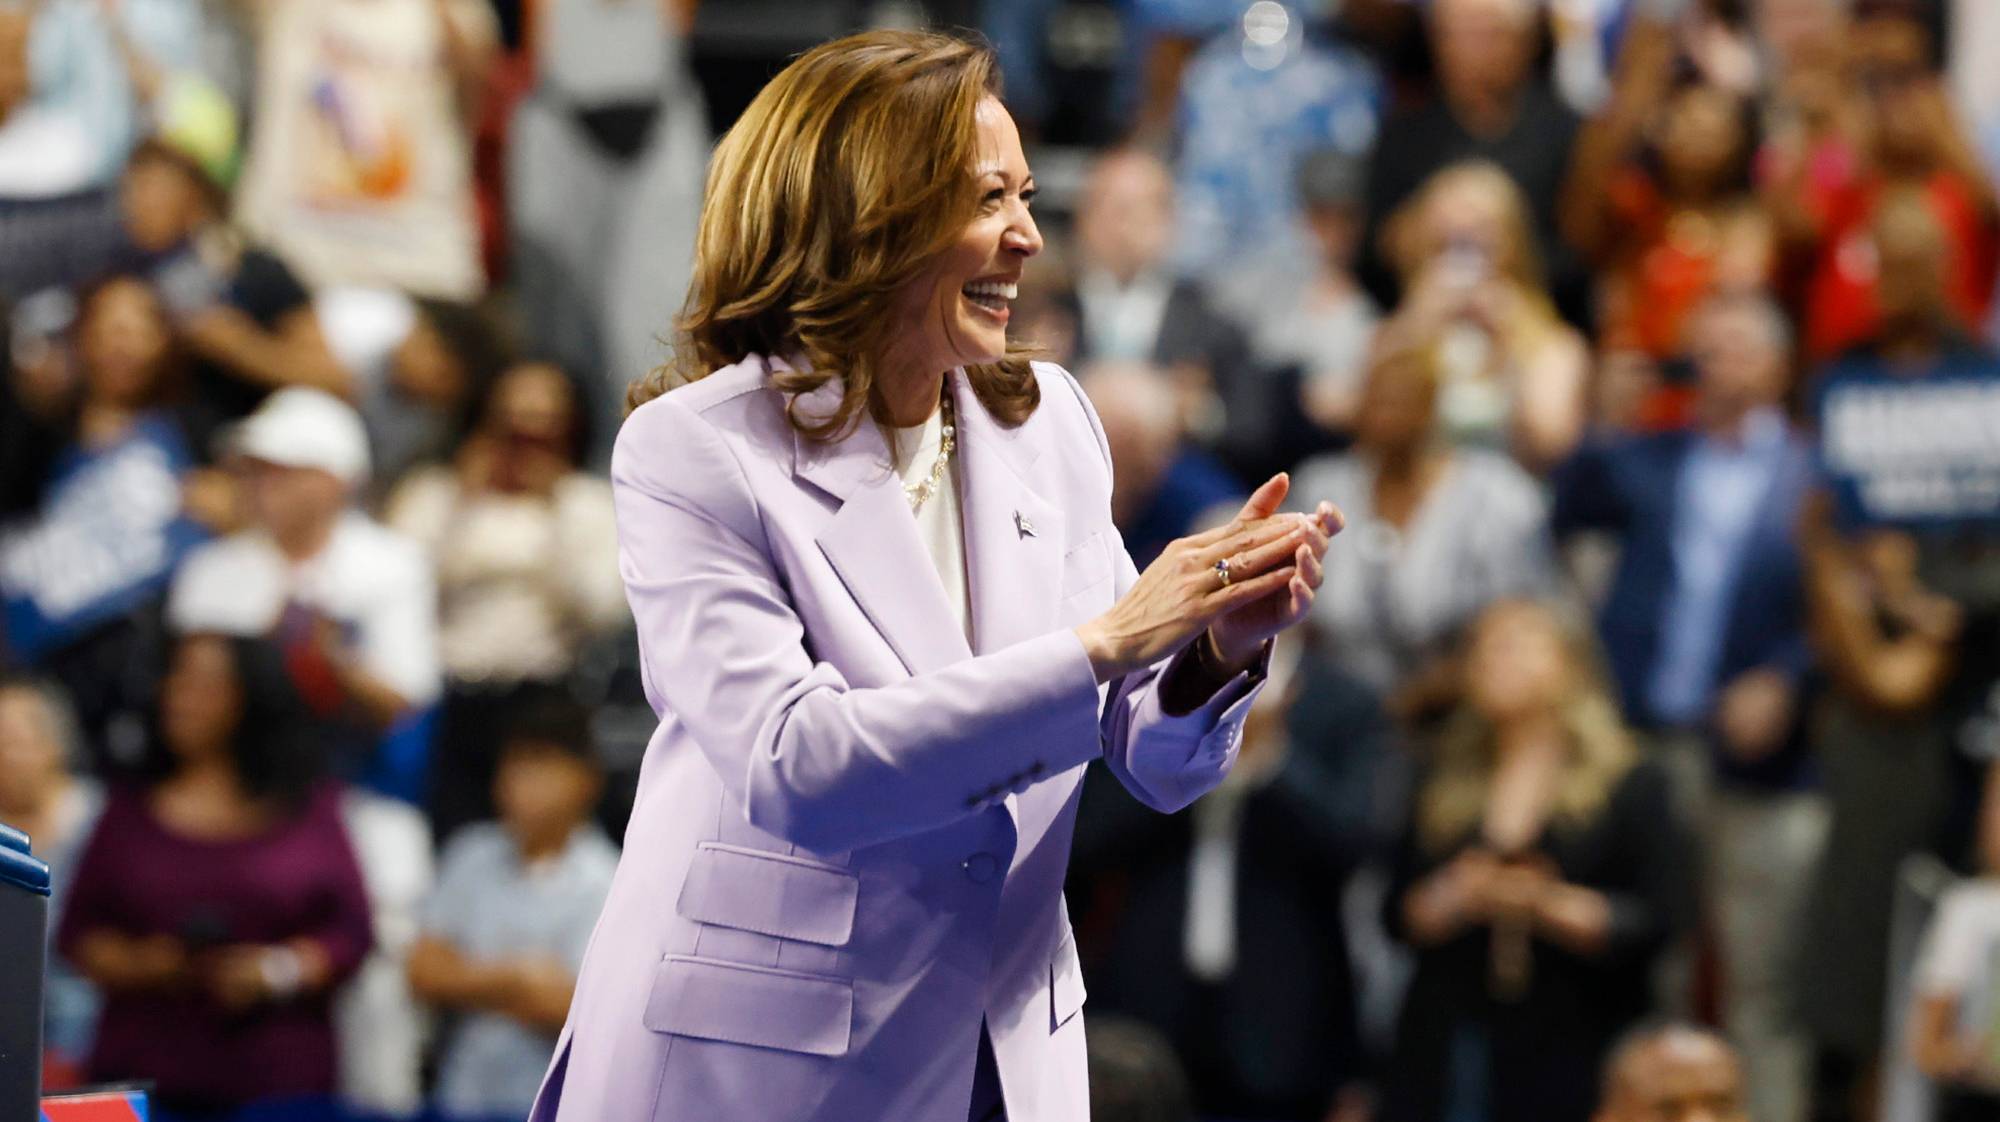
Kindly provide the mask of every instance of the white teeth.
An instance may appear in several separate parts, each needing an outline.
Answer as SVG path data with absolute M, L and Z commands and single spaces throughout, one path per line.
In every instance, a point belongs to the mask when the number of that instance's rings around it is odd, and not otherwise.
M 973 282 L 965 285 L 962 290 L 968 295 L 996 297 L 1007 300 L 1017 299 L 1018 285 L 1014 283 L 992 282 Z

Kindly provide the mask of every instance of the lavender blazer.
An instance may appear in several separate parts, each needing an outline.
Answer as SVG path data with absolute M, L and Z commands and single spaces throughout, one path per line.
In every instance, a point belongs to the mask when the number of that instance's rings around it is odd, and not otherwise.
M 828 446 L 795 435 L 769 373 L 782 363 L 755 356 L 640 407 L 620 431 L 612 464 L 622 572 L 638 627 L 646 691 L 661 720 L 645 758 L 622 861 L 581 970 L 572 1009 L 531 1118 L 535 1122 L 857 1122 L 876 1119 L 964 1122 L 983 1017 L 988 1025 L 1011 1122 L 1085 1122 L 1088 1106 L 1081 1008 L 1086 994 L 1061 893 L 1083 766 L 1100 757 L 1140 800 L 1168 812 L 1216 786 L 1231 765 L 1259 675 L 1241 675 L 1191 715 L 1164 715 L 1154 685 L 1166 663 L 1100 688 L 1072 627 L 1105 610 L 1137 577 L 1110 517 L 1110 458 L 1094 413 L 1066 371 L 1037 363 L 1042 403 L 1026 423 L 1005 428 L 981 407 L 961 372 L 948 378 L 959 420 L 962 506 L 974 642 L 966 643 L 872 423 Z M 797 403 L 810 414 L 828 411 L 841 390 L 834 381 Z

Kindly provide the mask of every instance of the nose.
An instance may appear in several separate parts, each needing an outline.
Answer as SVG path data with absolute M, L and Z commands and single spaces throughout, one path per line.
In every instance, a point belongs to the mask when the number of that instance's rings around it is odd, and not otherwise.
M 1024 257 L 1032 257 L 1042 250 L 1044 241 L 1032 214 L 1023 205 L 1015 221 L 1011 223 L 1003 236 L 1003 249 L 1019 254 Z

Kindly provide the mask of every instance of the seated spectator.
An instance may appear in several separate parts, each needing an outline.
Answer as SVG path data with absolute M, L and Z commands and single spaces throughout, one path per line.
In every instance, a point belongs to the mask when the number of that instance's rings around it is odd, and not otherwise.
M 1909 1035 L 1912 1057 L 1918 1069 L 1935 1083 L 1940 1098 L 1935 1122 L 1978 1122 L 2000 1116 L 2000 1054 L 1994 1033 L 2000 982 L 2000 850 L 2000 765 L 1989 764 L 1981 814 L 1978 876 L 1958 882 L 1945 891 L 1930 922 L 1915 966 Z
M 567 679 L 583 646 L 628 618 L 618 567 L 610 487 L 579 469 L 581 425 L 574 384 L 560 368 L 529 361 L 509 369 L 495 385 L 476 429 L 462 444 L 453 463 L 419 469 L 392 495 L 386 514 L 387 525 L 426 547 L 436 568 L 440 600 L 439 650 L 447 682 L 433 758 L 430 808 L 439 841 L 468 821 L 490 817 L 495 751 L 508 705 L 526 690 Z
M 1068 883 L 1093 1008 L 1135 1017 L 1165 1032 L 1187 1068 L 1196 1104 L 1208 1116 L 1235 1119 L 1324 1119 L 1339 1100 L 1354 1098 L 1367 1066 L 1357 1026 L 1357 992 L 1343 910 L 1352 876 L 1378 842 L 1377 800 L 1394 746 L 1393 731 L 1369 691 L 1341 675 L 1298 640 L 1286 639 L 1275 647 L 1269 683 L 1247 716 L 1239 758 L 1227 781 L 1183 816 L 1152 814 L 1099 771 L 1086 778 Z
M 1494 164 L 1473 163 L 1451 166 L 1429 181 L 1394 219 L 1386 236 L 1395 262 L 1406 282 L 1404 298 L 1381 330 L 1393 350 L 1430 350 L 1440 378 L 1440 417 L 1451 440 L 1508 450 L 1530 470 L 1542 471 L 1565 457 L 1580 438 L 1587 406 L 1588 348 L 1582 337 L 1558 318 L 1545 290 L 1522 193 Z
M 1393 306 L 1413 278 L 1395 275 L 1396 252 L 1387 228 L 1398 211 L 1443 169 L 1468 161 L 1491 162 L 1515 185 L 1522 200 L 1527 251 L 1548 266 L 1555 289 L 1570 285 L 1575 272 L 1557 235 L 1557 203 L 1578 126 L 1578 119 L 1535 70 L 1542 6 L 1533 0 L 1432 0 L 1427 13 L 1431 48 L 1436 62 L 1437 97 L 1388 115 L 1370 163 L 1363 250 L 1364 278 L 1380 303 Z
M 1324 581 L 1312 609 L 1313 626 L 1330 660 L 1385 698 L 1392 712 L 1405 719 L 1422 719 L 1453 703 L 1457 679 L 1453 657 L 1462 630 L 1491 602 L 1504 598 L 1552 591 L 1555 560 L 1547 543 L 1545 503 L 1532 480 L 1505 456 L 1477 449 L 1457 449 L 1439 437 L 1437 410 L 1440 391 L 1429 354 L 1377 349 L 1356 414 L 1354 447 L 1347 452 L 1308 460 L 1294 472 L 1293 494 L 1331 497 L 1348 519 L 1343 550 L 1328 553 Z
M 158 766 L 147 783 L 113 793 L 78 864 L 58 933 L 58 948 L 104 995 L 104 1008 L 87 1073 L 96 1081 L 149 1080 L 159 1109 L 193 1118 L 213 1117 L 257 1101 L 330 1096 L 336 1083 L 331 995 L 369 950 L 369 915 L 363 885 L 338 814 L 338 791 L 317 781 L 320 752 L 306 740 L 310 716 L 287 677 L 281 651 L 261 642 L 195 633 L 177 644 L 160 689 Z
M 347 720 L 359 729 L 354 758 L 339 761 L 349 771 L 370 759 L 380 736 L 434 702 L 439 690 L 435 587 L 430 565 L 418 544 L 380 525 L 348 504 L 368 479 L 369 455 L 361 420 L 348 405 L 317 390 L 295 387 L 273 393 L 233 434 L 232 449 L 243 474 L 248 526 L 191 554 L 173 581 L 166 612 L 175 629 L 269 638 L 281 646 L 315 710 Z
M 0 679 L 0 820 L 30 836 L 36 855 L 49 865 L 53 890 L 49 910 L 58 917 L 67 898 L 77 858 L 101 811 L 104 796 L 96 783 L 77 774 L 81 752 L 74 715 L 66 698 L 52 685 L 25 679 Z M 89 1050 L 97 1015 L 98 999 L 94 988 L 51 949 L 44 991 L 43 1027 L 45 1086 L 77 1082 Z
M 1072 301 L 1077 328 L 1076 363 L 1107 360 L 1150 362 L 1172 371 L 1183 385 L 1185 424 L 1207 444 L 1249 437 L 1243 426 L 1259 416 L 1265 388 L 1249 368 L 1246 340 L 1238 327 L 1218 313 L 1195 282 L 1174 275 L 1167 257 L 1176 231 L 1174 184 L 1170 171 L 1158 158 L 1134 148 L 1101 156 L 1093 166 L 1077 205 Z
M 1982 328 L 1994 294 L 1996 253 L 2000 253 L 2000 208 L 1978 151 L 1959 124 L 1934 64 L 1931 34 L 1911 4 L 1877 4 L 1863 9 L 1849 36 L 1850 69 L 1836 76 L 1844 90 L 1859 90 L 1852 115 L 1860 119 L 1832 148 L 1808 149 L 1799 137 L 1778 136 L 1768 150 L 1768 194 L 1788 249 L 1800 259 L 1804 280 L 1801 298 L 1804 354 L 1814 362 L 1826 361 L 1871 338 L 1897 297 L 1871 246 L 1871 227 L 1890 197 L 1914 191 L 1943 231 L 1946 304 L 1959 328 L 1972 333 Z
M 1587 124 L 1578 142 L 1576 163 L 1564 187 L 1563 227 L 1569 242 L 1600 270 L 1598 331 L 1630 340 L 1657 360 L 1682 354 L 1686 320 L 1708 294 L 1759 288 L 1774 279 L 1775 234 L 1751 191 L 1750 164 L 1754 148 L 1748 104 L 1727 88 L 1698 80 L 1675 84 L 1676 46 L 1669 26 L 1644 18 L 1626 36 L 1614 100 L 1603 115 Z
M 44 479 L 36 514 L 0 531 L 0 592 L 5 596 L 7 644 L 16 657 L 37 665 L 64 685 L 86 716 L 93 739 L 143 707 L 151 691 L 138 668 L 153 665 L 160 655 L 157 605 L 176 564 L 206 537 L 205 529 L 183 512 L 182 488 L 193 462 L 182 428 L 168 405 L 180 363 L 170 323 L 156 293 L 144 280 L 122 275 L 100 284 L 82 295 L 71 348 L 50 349 L 44 357 L 77 386 L 65 409 L 67 442 Z M 134 745 L 122 740 L 98 743 L 115 757 Z
M 240 186 L 239 217 L 246 227 L 293 265 L 313 288 L 345 284 L 393 288 L 430 298 L 473 300 L 485 290 L 472 188 L 471 128 L 498 39 L 492 6 L 475 0 L 264 0 L 249 7 L 258 71 L 252 117 L 256 120 Z
M 165 138 L 141 143 L 126 168 L 122 185 L 122 208 L 126 238 L 165 299 L 186 347 L 196 359 L 194 392 L 202 423 L 210 427 L 245 416 L 268 390 L 289 385 L 312 386 L 341 396 L 351 392 L 350 378 L 328 350 L 313 318 L 310 296 L 283 261 L 254 244 L 225 221 L 228 203 L 221 166 Z
M 469 826 L 446 846 L 436 893 L 425 909 L 422 934 L 410 955 L 409 978 L 417 995 L 458 1017 L 443 1045 L 435 1099 L 438 1114 L 452 1120 L 520 1118 L 529 1110 L 568 1013 L 576 976 L 617 865 L 617 851 L 590 820 L 602 784 L 585 709 L 562 695 L 550 695 L 520 712 L 502 737 L 493 795 L 500 821 Z
M 1114 466 L 1112 504 L 1113 518 L 1136 565 L 1147 565 L 1173 540 L 1231 517 L 1247 492 L 1236 478 L 1212 456 L 1187 442 L 1170 375 L 1143 362 L 1104 362 L 1086 368 L 1080 381 L 1099 416 Z
M 350 394 L 366 426 L 375 483 L 370 501 L 383 499 L 411 470 L 424 463 L 447 458 L 507 360 L 496 330 L 474 306 L 445 301 L 413 298 L 389 289 L 337 286 L 314 294 L 313 309 L 318 331 L 351 383 Z
M 1417 956 L 1379 1114 L 1387 1122 L 1451 1119 L 1481 1108 L 1492 1122 L 1586 1122 L 1596 1097 L 1597 1072 L 1615 1039 L 1647 1012 L 1653 961 L 1691 919 L 1688 836 L 1674 824 L 1664 774 L 1638 754 L 1603 687 L 1590 678 L 1586 640 L 1568 634 L 1554 610 L 1532 602 L 1507 601 L 1486 610 L 1467 639 L 1464 704 L 1428 751 L 1395 867 L 1385 922 Z
M 1707 1030 L 1690 1025 L 1672 1024 L 1636 1030 L 1615 1048 L 1605 1066 L 1602 1098 L 1593 1122 L 1748 1122 L 1752 1115 L 1746 1090 L 1745 1063 L 1724 1039 Z
M 1788 378 L 1788 327 L 1776 305 L 1756 296 L 1717 296 L 1693 313 L 1689 337 L 1698 373 L 1695 429 L 1591 444 L 1557 473 L 1554 523 L 1559 535 L 1587 529 L 1610 530 L 1619 544 L 1617 565 L 1598 627 L 1627 714 L 1683 783 L 1678 799 L 1704 837 L 1706 905 L 1718 951 L 1722 1024 L 1757 1062 L 1746 1076 L 1759 1119 L 1803 1119 L 1810 1079 L 1810 1045 L 1794 1015 L 1807 894 L 1826 836 L 1827 814 L 1803 736 L 1804 693 L 1809 665 L 1803 576 L 1794 533 L 1805 497 L 1816 482 L 1811 448 L 1780 409 Z

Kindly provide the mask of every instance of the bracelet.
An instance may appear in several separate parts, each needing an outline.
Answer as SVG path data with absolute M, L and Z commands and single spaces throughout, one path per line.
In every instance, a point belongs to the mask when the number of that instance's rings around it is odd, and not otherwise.
M 281 946 L 264 948 L 259 957 L 259 972 L 268 993 L 275 998 L 289 998 L 303 990 L 305 971 L 302 956 L 293 948 Z

